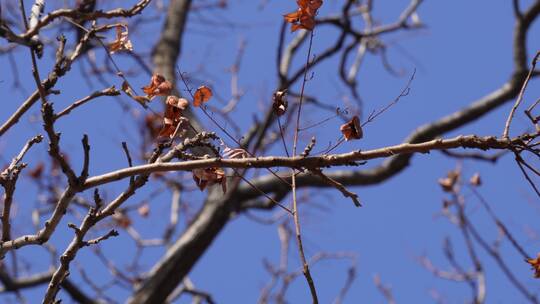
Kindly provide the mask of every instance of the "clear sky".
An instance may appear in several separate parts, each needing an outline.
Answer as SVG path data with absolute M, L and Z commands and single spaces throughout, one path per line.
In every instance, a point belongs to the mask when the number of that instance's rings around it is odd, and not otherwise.
M 377 273 L 399 303 L 432 303 L 430 292 L 435 289 L 451 303 L 462 303 L 471 297 L 467 284 L 438 280 L 418 263 L 418 257 L 426 255 L 441 269 L 450 269 L 442 251 L 443 238 L 450 237 L 460 260 L 467 269 L 472 269 L 459 230 L 440 214 L 445 195 L 436 181 L 457 165 L 456 161 L 436 152 L 426 155 L 416 155 L 405 171 L 378 186 L 352 188 L 361 198 L 365 207 L 357 208 L 335 190 L 308 189 L 301 192 L 310 199 L 301 206 L 301 218 L 307 256 L 322 252 L 349 252 L 357 254 L 357 276 L 344 303 L 380 303 L 385 301 L 372 282 Z M 417 127 L 460 109 L 496 89 L 508 79 L 512 70 L 512 31 L 514 23 L 511 1 L 441 1 L 427 0 L 418 11 L 425 29 L 398 32 L 380 38 L 388 47 L 388 60 L 403 76 L 392 76 L 383 66 L 379 56 L 369 54 L 357 79 L 365 113 L 381 108 L 397 96 L 415 68 L 417 72 L 409 95 L 364 129 L 364 139 L 340 145 L 336 152 L 398 144 Z M 195 12 L 189 18 L 179 68 L 194 78 L 194 86 L 205 83 L 212 86 L 216 94 L 226 100 L 230 97 L 230 74 L 227 70 L 235 60 L 239 42 L 244 40 L 247 44 L 239 75 L 239 84 L 246 93 L 231 116 L 245 132 L 255 116 L 261 119 L 276 83 L 275 57 L 282 14 L 295 10 L 295 1 L 267 1 L 262 10 L 257 8 L 263 1 L 231 0 L 229 8 Z M 218 303 L 253 303 L 270 277 L 263 267 L 263 258 L 277 264 L 279 257 L 279 241 L 275 225 L 262 225 L 242 215 L 231 221 L 194 268 L 190 276 L 197 288 L 210 292 Z M 125 140 L 136 151 L 140 140 L 136 126 L 143 110 L 135 106 L 132 111 L 124 111 L 117 99 L 103 98 L 86 105 L 58 123 L 57 130 L 62 133 L 62 146 L 77 169 L 81 160 L 80 137 L 87 132 L 91 146 L 91 176 L 126 166 L 120 143 Z M 531 256 L 540 251 L 540 241 L 527 233 L 538 231 L 538 199 L 523 179 L 511 155 L 505 155 L 496 165 L 467 161 L 462 162 L 464 178 L 480 171 L 484 183 L 479 190 Z M 22 88 L 14 89 L 14 73 L 8 56 L 0 55 L 0 94 L 3 104 L 0 121 L 4 121 L 33 89 L 28 52 L 22 48 L 13 54 Z M 338 77 L 338 58 L 334 57 L 317 67 L 306 88 L 306 92 L 335 107 L 345 108 L 351 96 Z M 14 156 L 28 138 L 42 132 L 38 105 L 22 118 L 21 123 L 0 138 L 0 152 L 2 165 Z M 312 270 L 322 303 L 331 303 L 344 283 L 349 262 L 329 260 L 316 265 Z M 478 247 L 487 274 L 487 303 L 522 303 L 526 300 L 513 288 L 490 257 Z M 57 86 L 63 95 L 50 97 L 57 111 L 104 85 L 92 77 L 93 88 L 81 77 L 81 68 L 77 65 Z M 152 217 L 145 219 L 133 215 L 134 225 L 144 238 L 155 238 L 168 221 L 170 193 L 163 193 L 150 201 Z M 17 208 L 14 223 L 17 234 L 33 232 L 29 211 L 39 203 L 36 186 L 25 178 L 16 191 Z M 448 137 L 460 134 L 501 135 L 510 103 L 483 118 L 452 133 Z M 535 292 L 539 290 L 528 264 L 504 241 L 501 249 L 506 260 L 521 282 Z M 120 228 L 120 237 L 103 243 L 102 248 L 121 267 L 134 253 L 133 240 Z M 496 240 L 497 229 L 468 190 L 464 190 L 468 210 L 485 239 Z M 148 53 L 158 37 L 161 22 L 151 22 L 131 33 L 135 52 Z M 393 22 L 410 2 L 405 0 L 383 1 L 375 1 L 374 16 L 379 23 Z M 335 119 L 303 134 L 301 146 L 305 145 L 311 136 L 316 135 L 319 149 L 339 137 L 339 121 Z M 32 271 L 45 271 L 50 259 L 43 249 L 25 248 L 18 251 L 22 260 L 36 264 Z M 109 275 L 87 247 L 79 252 L 78 262 L 93 277 Z M 286 296 L 290 303 L 307 303 L 311 300 L 305 281 L 299 277 Z M 316 28 L 313 51 L 316 56 L 336 39 L 336 31 Z M 62 252 L 72 236 L 65 219 L 51 242 Z M 30 152 L 26 160 L 31 168 L 47 157 L 46 145 L 42 144 Z M 307 124 L 330 115 L 308 106 L 302 120 Z M 540 50 L 539 25 L 535 24 L 530 31 L 529 52 Z M 155 247 L 144 254 L 143 266 L 150 267 L 165 250 Z M 147 189 L 140 191 L 128 204 L 135 205 L 146 198 L 159 184 L 152 181 Z M 112 199 L 128 182 L 122 181 L 102 189 L 106 198 Z M 185 197 L 194 212 L 204 199 L 200 193 L 188 193 Z M 319 16 L 336 14 L 338 1 L 325 1 Z M 149 78 L 143 71 L 127 76 L 137 87 L 145 85 Z M 512 130 L 516 135 L 529 125 L 519 111 Z M 121 302 L 130 294 L 124 288 L 115 288 L 107 295 Z M 32 290 L 27 298 L 31 304 L 40 301 L 45 285 Z M 117 58 L 121 70 L 135 68 L 134 62 L 119 54 Z M 49 70 L 53 56 L 49 53 L 39 62 L 43 75 Z M 538 96 L 537 82 L 533 81 L 525 98 L 529 103 Z M 291 250 L 289 271 L 300 266 L 297 251 Z M 164 15 L 151 8 L 147 17 L 162 19 Z M 119 79 L 106 76 L 106 84 L 120 86 Z M 108 6 L 126 6 L 134 1 L 113 1 Z M 276 145 L 269 154 L 283 155 L 282 145 Z M 300 67 L 306 58 L 302 55 L 295 59 L 294 67 Z M 81 282 L 79 271 L 72 270 L 73 281 Z M 156 99 L 151 107 L 158 112 L 163 109 Z M 270 212 L 256 212 L 258 217 L 271 218 Z M 95 50 L 99 62 L 104 58 L 101 50 Z M 366 166 L 375 166 L 379 162 L 371 161 Z M 287 42 L 295 36 L 287 33 Z M 524 8 L 532 1 L 523 1 Z

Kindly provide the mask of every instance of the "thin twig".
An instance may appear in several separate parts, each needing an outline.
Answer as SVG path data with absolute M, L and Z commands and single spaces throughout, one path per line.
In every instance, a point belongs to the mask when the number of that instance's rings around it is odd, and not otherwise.
M 122 147 L 126 156 L 128 162 L 128 166 L 131 167 L 133 166 L 132 161 L 132 159 L 126 142 L 122 142 Z M 133 184 L 134 180 L 134 177 L 132 176 L 131 175 L 129 183 L 130 185 Z
M 81 99 L 74 102 L 74 103 L 67 107 L 63 110 L 56 114 L 54 119 L 56 120 L 63 116 L 67 115 L 68 114 L 74 109 L 84 104 L 89 101 L 98 97 L 105 96 L 116 96 L 120 95 L 120 92 L 113 86 L 103 90 L 94 92 L 91 94 Z
M 532 62 L 531 68 L 530 68 L 527 76 L 525 79 L 515 103 L 512 108 L 508 116 L 504 129 L 502 137 L 505 139 L 509 138 L 509 128 L 515 112 L 520 104 L 523 98 L 524 94 L 525 91 L 529 81 L 531 78 L 535 69 L 537 62 L 540 56 L 540 51 L 538 51 L 535 56 Z
M 303 248 L 300 223 L 298 209 L 296 185 L 296 169 L 292 168 L 292 181 L 293 211 L 293 215 L 295 227 L 295 234 L 297 242 L 298 251 L 302 262 L 302 271 L 308 284 L 314 304 L 318 303 L 317 293 L 313 279 L 310 272 Z M 312 29 L 310 34 L 310 38 L 307 56 L 306 57 L 306 62 L 304 70 L 304 76 L 301 88 L 295 129 L 293 143 L 292 156 L 295 157 L 297 152 L 298 137 L 299 133 L 301 112 L 302 108 L 303 98 L 309 67 L 314 33 Z
M 516 153 L 516 163 L 517 163 L 520 170 L 524 176 L 527 181 L 531 186 L 537 195 L 539 198 L 540 196 L 540 191 L 532 180 L 527 173 L 522 163 L 519 159 L 519 157 Z
M 360 207 L 362 206 L 358 198 L 358 195 L 354 193 L 349 191 L 344 185 L 327 176 L 319 169 L 312 169 L 309 171 L 320 177 L 324 181 L 335 188 L 339 190 L 343 195 L 343 196 L 351 198 L 356 207 Z
M 366 121 L 361 124 L 361 127 L 363 127 L 374 120 L 376 118 L 380 115 L 382 114 L 398 102 L 401 98 L 406 96 L 409 94 L 410 90 L 410 86 L 412 82 L 414 79 L 416 72 L 416 68 L 415 68 L 407 83 L 398 96 L 390 103 L 378 111 L 376 113 L 375 111 L 371 113 L 368 117 Z
M 484 198 L 474 186 L 470 186 L 470 188 L 473 193 L 478 199 L 486 210 L 492 219 L 501 230 L 508 239 L 513 246 L 522 256 L 525 260 L 530 258 L 530 257 L 523 248 L 517 241 L 515 237 L 512 235 L 508 229 L 503 223 L 495 214 L 487 202 Z

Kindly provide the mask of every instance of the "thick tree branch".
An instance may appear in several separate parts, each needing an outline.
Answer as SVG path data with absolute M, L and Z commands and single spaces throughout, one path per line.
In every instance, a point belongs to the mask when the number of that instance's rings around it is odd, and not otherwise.
M 460 136 L 449 139 L 437 139 L 421 143 L 407 143 L 376 149 L 364 151 L 356 151 L 340 154 L 305 157 L 301 156 L 291 157 L 279 157 L 275 156 L 235 159 L 212 158 L 199 160 L 141 165 L 122 169 L 101 175 L 88 178 L 83 187 L 87 189 L 136 175 L 170 171 L 188 171 L 199 168 L 221 167 L 226 168 L 266 168 L 275 167 L 304 168 L 308 169 L 335 166 L 358 166 L 358 162 L 380 158 L 385 158 L 397 155 L 409 155 L 413 153 L 429 153 L 430 151 L 457 148 L 474 148 L 483 150 L 494 149 L 506 149 L 524 145 L 524 140 L 537 137 L 538 133 L 514 138 L 510 140 L 499 139 L 491 136 L 485 137 L 479 137 L 474 135 Z

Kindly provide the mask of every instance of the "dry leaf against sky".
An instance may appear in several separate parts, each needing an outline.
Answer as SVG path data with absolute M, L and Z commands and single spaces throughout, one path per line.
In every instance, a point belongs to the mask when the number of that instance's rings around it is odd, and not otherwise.
M 113 53 L 126 50 L 129 51 L 133 51 L 133 48 L 132 43 L 129 39 L 128 34 L 128 29 L 127 25 L 120 25 L 116 26 L 116 38 L 113 42 L 108 45 L 110 54 L 115 54 Z
M 317 14 L 317 10 L 322 6 L 323 2 L 322 0 L 297 0 L 298 9 L 294 12 L 284 15 L 285 21 L 292 24 L 291 29 L 291 33 L 299 29 L 313 30 L 315 26 L 315 17 Z

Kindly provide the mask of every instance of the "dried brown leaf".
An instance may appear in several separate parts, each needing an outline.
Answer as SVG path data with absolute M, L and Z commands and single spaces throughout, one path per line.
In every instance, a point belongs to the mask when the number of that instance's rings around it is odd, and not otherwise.
M 533 270 L 535 271 L 534 276 L 536 278 L 540 278 L 540 252 L 536 258 L 534 258 L 526 259 L 526 262 L 530 264 Z
M 346 142 L 347 141 L 354 139 L 360 139 L 363 137 L 363 133 L 359 120 L 358 116 L 354 116 L 350 121 L 340 126 L 340 130 L 345 138 Z
M 133 47 L 131 42 L 128 37 L 128 29 L 127 25 L 119 25 L 117 26 L 116 27 L 116 38 L 113 42 L 109 44 L 108 48 L 110 54 L 114 54 L 115 52 L 127 50 L 128 51 L 133 51 Z
M 448 172 L 447 177 L 438 179 L 438 182 L 444 192 L 453 192 L 454 188 L 459 180 L 460 175 L 461 173 L 459 169 L 455 169 L 457 170 L 452 170 Z
M 285 114 L 288 107 L 288 102 L 286 96 L 286 91 L 276 91 L 273 95 L 273 109 L 275 114 L 279 116 L 281 116 Z
M 151 79 L 150 84 L 142 88 L 142 89 L 149 99 L 151 99 L 155 96 L 166 96 L 170 94 L 173 88 L 172 84 L 163 77 L 162 75 L 158 74 L 154 74 Z
M 196 184 L 202 192 L 207 186 L 210 186 L 216 184 L 221 184 L 224 193 L 226 193 L 227 188 L 226 187 L 226 178 L 224 170 L 216 167 L 211 167 L 213 168 L 195 169 L 192 171 L 194 180 Z
M 475 173 L 470 179 L 470 181 L 469 181 L 472 186 L 480 186 L 482 183 L 481 178 L 479 173 Z
M 189 103 L 188 100 L 171 95 L 167 97 L 166 102 L 167 105 L 175 107 L 181 109 L 179 110 L 184 110 L 188 107 Z
M 210 100 L 210 99 L 213 95 L 211 89 L 206 86 L 200 86 L 196 91 L 194 94 L 193 99 L 194 97 L 193 104 L 196 108 L 197 107 Z
M 122 84 L 121 89 L 130 97 L 136 101 L 144 106 L 151 100 L 148 98 L 149 97 L 136 95 L 134 91 L 127 81 L 124 81 Z
M 322 6 L 323 2 L 322 0 L 297 0 L 298 9 L 294 12 L 284 15 L 285 21 L 292 24 L 291 29 L 291 33 L 299 29 L 313 30 L 315 26 L 315 17 L 317 14 L 317 10 Z

